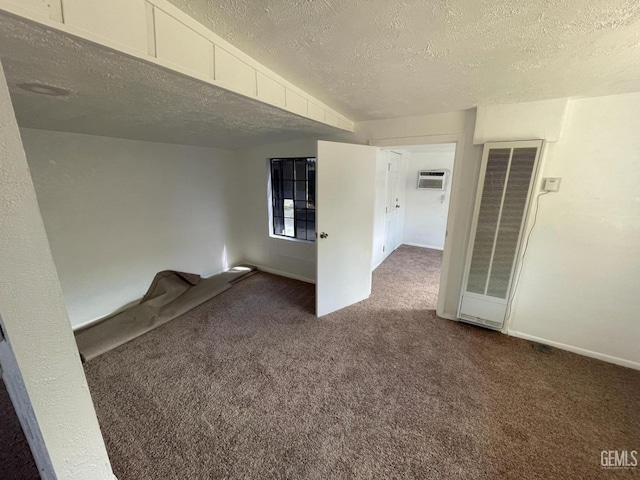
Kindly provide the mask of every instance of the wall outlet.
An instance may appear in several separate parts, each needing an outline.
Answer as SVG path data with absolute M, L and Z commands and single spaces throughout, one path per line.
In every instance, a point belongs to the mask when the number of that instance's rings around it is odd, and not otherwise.
M 558 192 L 560 187 L 561 179 L 562 178 L 556 177 L 548 177 L 543 180 L 542 190 L 548 192 Z

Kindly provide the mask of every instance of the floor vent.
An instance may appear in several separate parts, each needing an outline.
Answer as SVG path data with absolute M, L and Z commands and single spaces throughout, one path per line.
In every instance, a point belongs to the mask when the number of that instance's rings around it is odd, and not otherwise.
M 460 314 L 459 317 L 463 321 L 472 323 L 476 325 L 481 325 L 493 329 L 500 330 L 502 326 L 502 323 L 489 320 L 478 317 L 465 314 Z

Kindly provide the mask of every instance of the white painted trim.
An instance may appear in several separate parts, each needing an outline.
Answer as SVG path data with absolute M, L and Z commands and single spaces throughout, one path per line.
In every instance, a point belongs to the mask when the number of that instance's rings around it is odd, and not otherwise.
M 251 265 L 255 266 L 258 271 L 262 271 L 268 273 L 284 277 L 305 282 L 305 283 L 316 284 L 316 280 L 305 277 L 280 270 L 264 266 L 258 265 L 252 262 L 251 261 Z
M 282 235 L 273 234 L 272 232 L 269 232 L 269 237 L 275 239 L 279 240 L 283 240 L 291 242 L 310 244 L 314 244 L 317 243 L 313 240 L 298 239 L 298 238 L 289 237 Z M 272 215 L 270 215 L 270 219 L 272 220 Z
M 402 242 L 401 246 L 402 245 L 412 246 L 417 247 L 442 251 L 444 250 L 444 247 L 416 243 L 408 242 Z
M 210 41 L 252 68 L 270 78 L 283 86 L 287 89 L 297 94 L 319 106 L 326 112 L 333 114 L 345 122 L 348 126 L 347 131 L 353 131 L 353 122 L 339 112 L 335 111 L 306 92 L 271 70 L 230 43 L 174 5 L 167 0 L 145 0 L 204 38 Z M 255 95 L 250 95 L 244 94 L 244 95 L 255 98 Z M 228 86 L 235 91 L 234 86 L 230 85 Z M 322 123 L 331 125 L 329 122 L 323 121 Z
M 392 250 L 387 253 L 386 251 L 384 255 L 380 260 L 379 260 L 377 264 L 375 264 L 372 268 L 372 272 L 376 269 L 393 253 L 402 245 L 402 243 L 395 248 L 397 249 Z
M 585 349 L 538 337 L 524 333 L 512 330 L 508 330 L 504 333 L 518 338 L 544 344 L 581 355 L 597 359 L 606 362 L 638 370 L 640 370 L 640 363 L 592 351 Z
M 451 143 L 459 143 L 463 141 L 463 134 L 439 134 L 437 135 L 398 137 L 374 139 L 369 141 L 369 145 L 380 147 L 397 147 L 417 145 L 427 145 Z
M 384 257 L 379 261 L 372 267 L 372 272 L 376 270 L 386 259 L 388 256 L 388 255 Z

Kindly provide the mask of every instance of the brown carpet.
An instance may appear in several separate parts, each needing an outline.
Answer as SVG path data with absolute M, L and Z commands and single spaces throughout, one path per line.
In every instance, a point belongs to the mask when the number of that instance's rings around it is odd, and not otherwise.
M 86 372 L 114 469 L 119 479 L 201 479 L 234 478 L 351 479 L 411 478 L 430 479 L 564 479 L 637 478 L 640 470 L 601 470 L 599 463 L 601 450 L 640 449 L 640 372 L 557 350 L 547 353 L 536 351 L 530 342 L 436 317 L 434 310 L 441 257 L 439 252 L 403 246 L 375 271 L 372 298 L 322 319 L 313 317 L 314 286 L 261 272 L 179 318 L 88 363 Z
M 4 383 L 0 379 L 0 479 L 5 480 L 34 480 L 40 478 L 35 462 Z

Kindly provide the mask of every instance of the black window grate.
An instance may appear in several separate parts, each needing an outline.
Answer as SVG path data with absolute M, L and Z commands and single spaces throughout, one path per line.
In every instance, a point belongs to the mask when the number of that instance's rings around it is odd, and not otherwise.
M 274 235 L 311 241 L 315 241 L 315 227 L 316 215 L 315 196 L 316 184 L 315 180 L 316 164 L 316 158 L 277 158 L 270 161 L 272 193 L 273 231 Z

